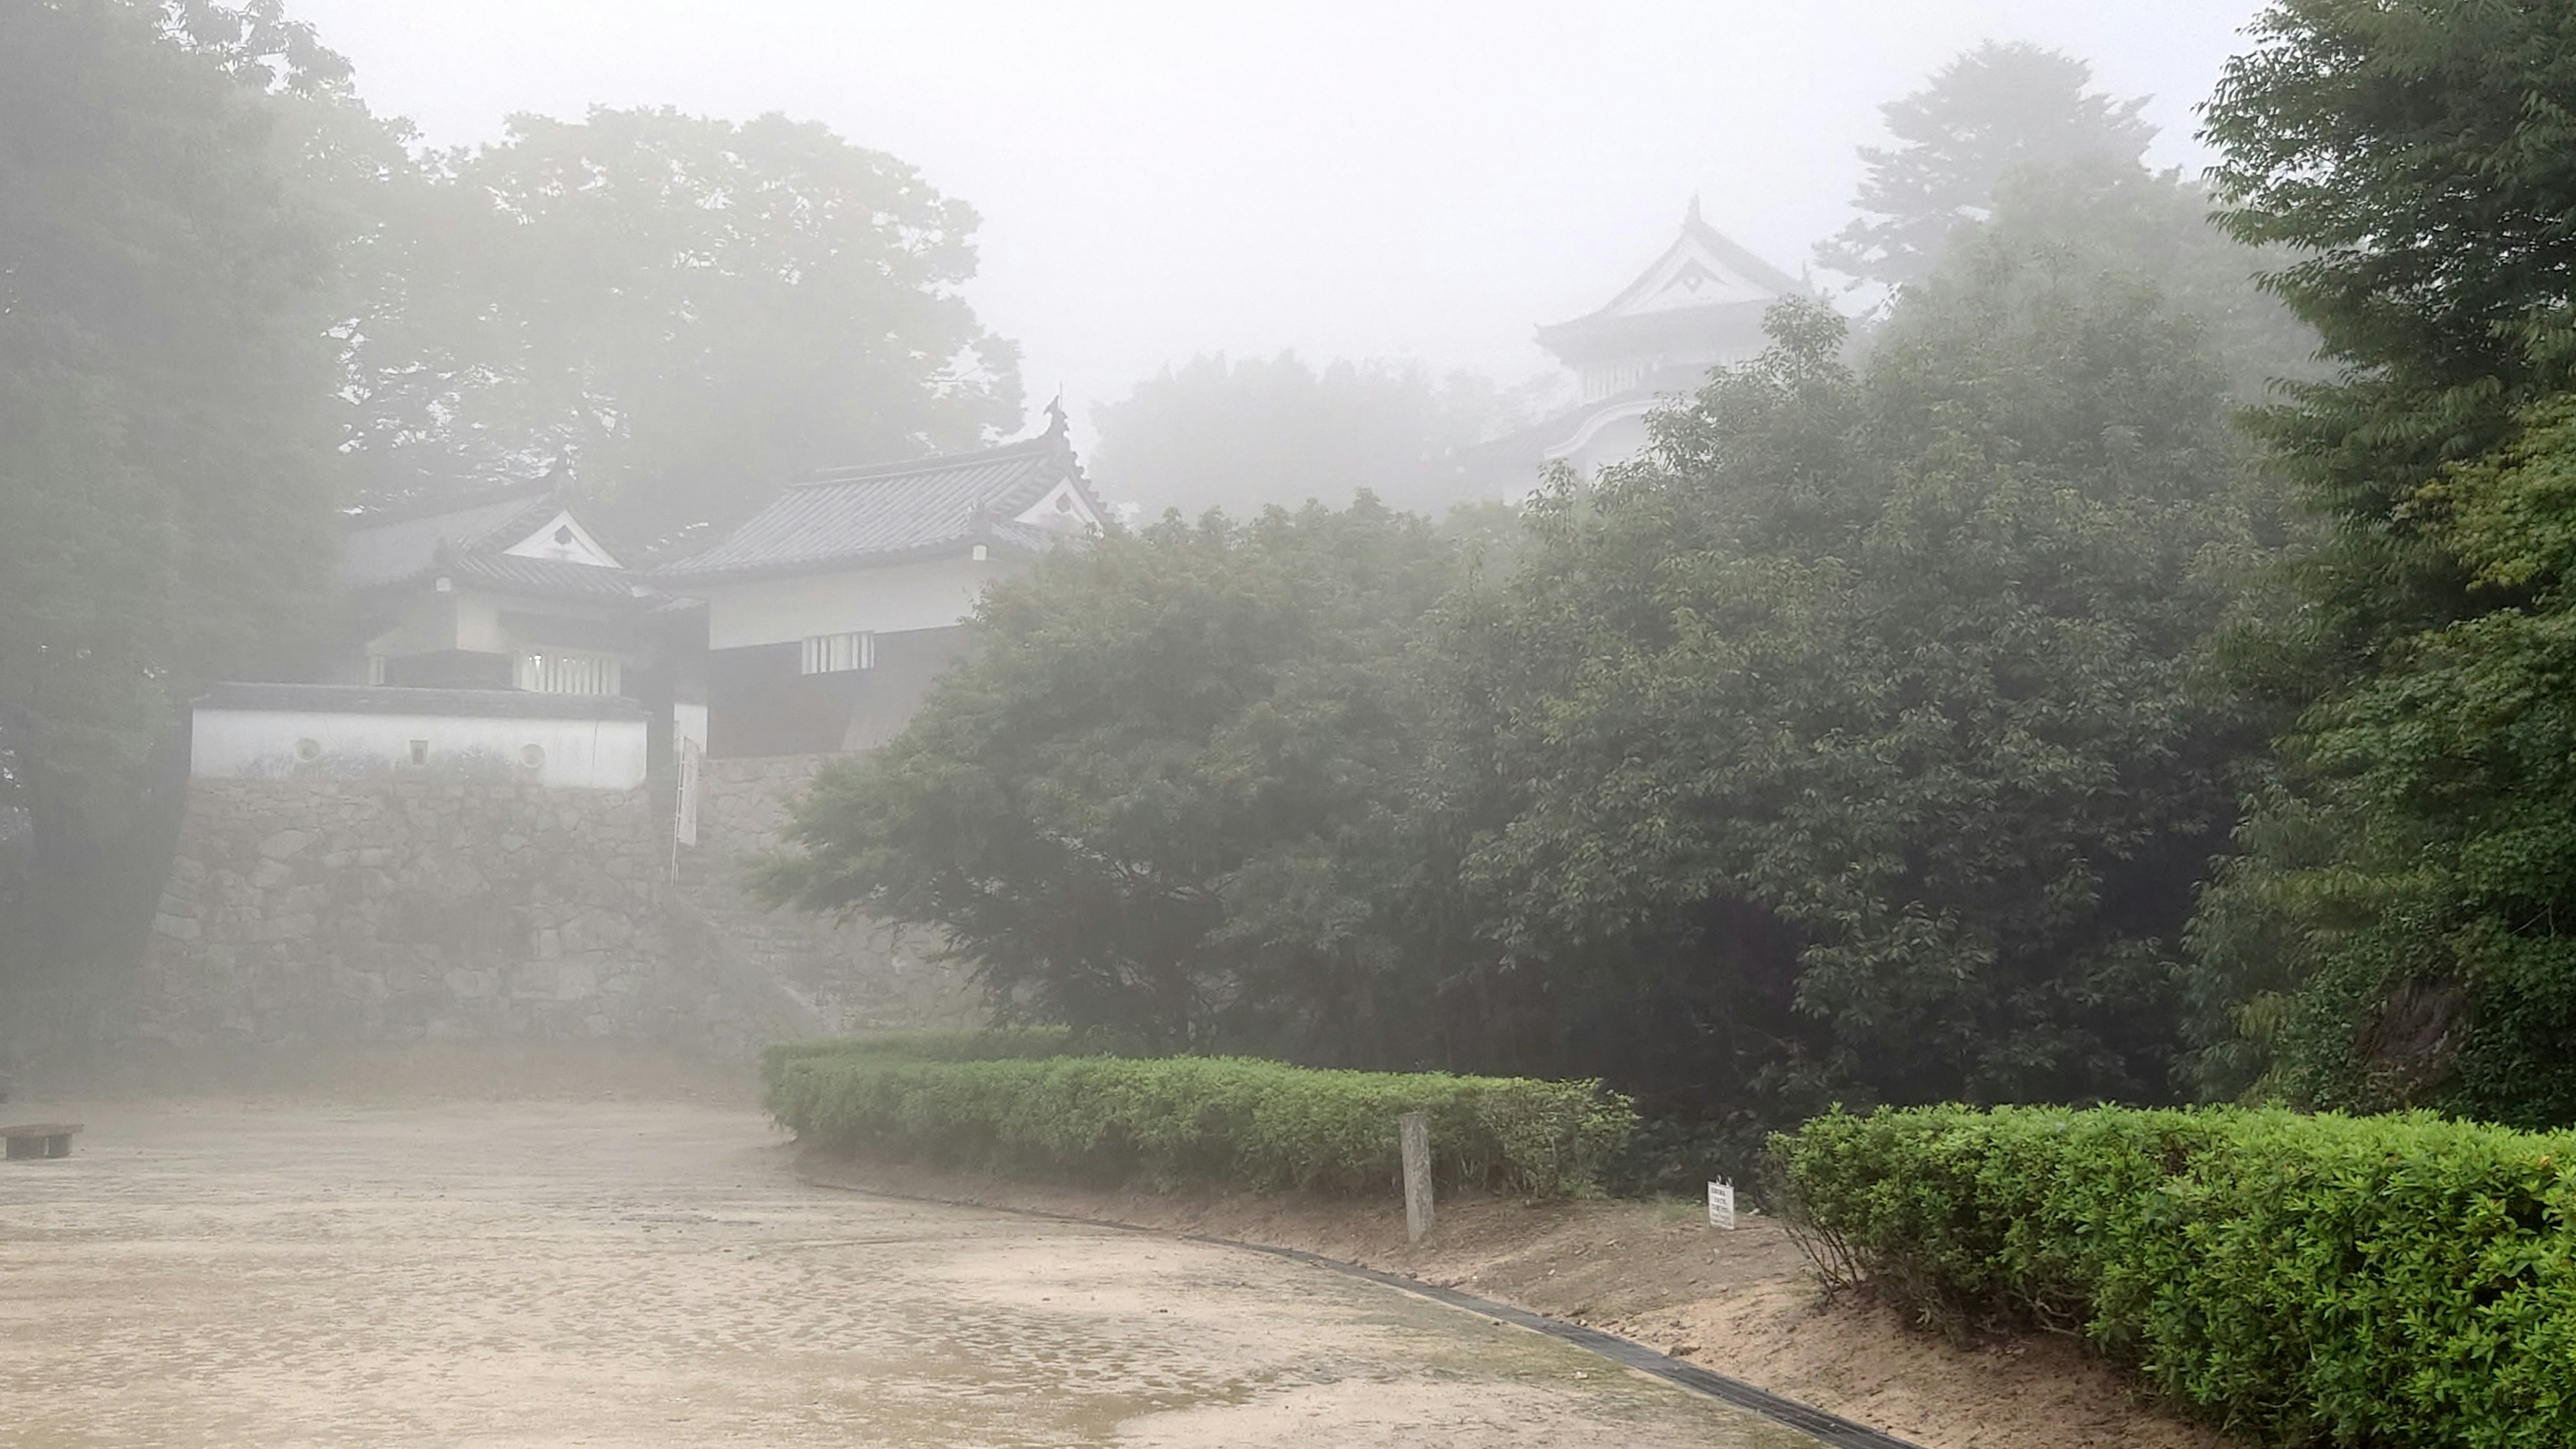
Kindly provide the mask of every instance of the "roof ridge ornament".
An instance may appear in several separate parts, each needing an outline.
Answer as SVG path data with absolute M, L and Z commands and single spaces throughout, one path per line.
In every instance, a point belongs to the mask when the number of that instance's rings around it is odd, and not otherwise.
M 1044 412 L 1049 421 L 1045 436 L 1063 438 L 1068 436 L 1069 426 L 1068 416 L 1063 406 L 1063 391 L 1060 385 Z

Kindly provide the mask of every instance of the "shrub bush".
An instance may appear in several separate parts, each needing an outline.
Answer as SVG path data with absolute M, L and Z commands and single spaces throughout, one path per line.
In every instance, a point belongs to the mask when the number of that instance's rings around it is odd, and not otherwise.
M 1597 1083 L 1304 1069 L 1249 1059 L 1037 1056 L 1035 1036 L 907 1036 L 773 1047 L 764 1060 L 770 1111 L 802 1139 L 834 1147 L 1028 1175 L 1063 1176 L 1093 1182 L 1355 1192 L 1384 1188 L 1401 1170 L 1395 1120 L 1406 1111 L 1428 1115 L 1436 1181 L 1544 1196 L 1597 1194 L 1603 1168 L 1635 1128 L 1632 1106 Z
M 1777 1171 L 1827 1271 L 1871 1280 L 1923 1310 L 2076 1328 L 2179 1405 L 2261 1444 L 2559 1449 L 2576 1439 L 2576 1137 L 2523 1133 L 2423 1116 L 2357 1118 L 2229 1109 L 2170 1111 L 1933 1108 L 1823 1117 L 1773 1142 Z

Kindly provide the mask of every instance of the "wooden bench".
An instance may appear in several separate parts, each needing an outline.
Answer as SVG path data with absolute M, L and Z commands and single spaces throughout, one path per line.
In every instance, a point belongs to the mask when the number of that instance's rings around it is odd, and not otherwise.
M 5 1139 L 5 1156 L 9 1159 L 32 1158 L 61 1158 L 70 1155 L 72 1136 L 83 1130 L 82 1124 L 40 1123 L 0 1127 L 0 1139 Z

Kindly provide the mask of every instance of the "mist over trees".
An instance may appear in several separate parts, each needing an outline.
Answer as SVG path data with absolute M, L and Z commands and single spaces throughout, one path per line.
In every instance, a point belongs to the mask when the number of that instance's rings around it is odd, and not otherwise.
M 0 929 L 0 963 L 14 976 L 34 957 L 99 948 L 99 934 L 132 914 L 106 911 L 82 883 L 92 873 L 145 857 L 154 753 L 170 736 L 177 700 L 203 680 L 256 666 L 294 638 L 322 595 L 331 561 L 329 229 L 281 165 L 277 99 L 328 87 L 332 73 L 304 33 L 276 22 L 274 6 L 244 15 L 192 14 L 184 27 L 138 7 L 0 2 L 0 594 L 0 718 L 14 756 L 11 806 L 26 811 L 28 885 Z M 148 901 L 158 882 L 116 881 Z
M 2557 20 L 2455 4 L 2296 0 L 2271 10 L 2207 114 L 2226 156 L 2210 190 L 2147 166 L 2134 106 L 2090 96 L 2082 65 L 2021 47 L 1972 54 L 1890 113 L 1906 146 L 1881 154 L 1839 256 L 1895 291 L 1853 361 L 1841 318 L 1804 303 L 1774 312 L 1772 350 L 1659 418 L 1646 456 L 1542 498 L 1509 559 L 1493 566 L 1371 506 L 1167 531 L 1052 564 L 981 617 L 990 647 L 929 704 L 911 748 L 845 767 L 811 802 L 782 893 L 951 926 L 963 910 L 1055 924 L 1070 936 L 980 935 L 972 952 L 1007 1005 L 1120 1037 L 1338 1061 L 1602 1074 L 1725 1135 L 1837 1101 L 2152 1099 L 2245 1092 L 2316 1106 L 2431 1105 L 2534 1124 L 2576 1121 L 2576 965 L 2557 917 L 2572 882 L 2576 406 L 2568 401 L 2567 121 L 2534 99 L 2567 89 Z M 1175 593 L 1175 608 L 1264 623 L 1232 646 L 1219 708 L 1195 692 L 1201 671 L 1138 672 L 1114 643 L 1042 621 L 1137 616 L 1140 551 L 1339 535 L 1339 550 L 1272 550 L 1236 600 Z M 1305 600 L 1352 593 L 1338 560 L 1397 542 L 1446 590 L 1339 636 Z M 1098 887 L 1035 913 L 1027 859 L 948 849 L 943 832 L 987 842 L 1038 839 Z M 1228 848 L 1164 854 L 1095 813 L 1107 802 L 1227 825 Z M 1038 720 L 1199 719 L 1185 743 L 1142 729 L 1086 734 L 1075 770 Z M 942 774 L 929 741 L 973 728 L 972 769 Z M 1026 732 L 985 728 L 1004 697 Z
M 1338 1062 L 1604 1075 L 1666 1107 L 1717 1123 L 1785 1120 L 1833 1100 L 2165 1098 L 2183 1045 L 2177 976 L 2194 890 L 2233 819 L 2227 764 L 2256 740 L 2203 679 L 2204 644 L 2261 556 L 2276 502 L 2228 420 L 2232 294 L 2168 295 L 2132 225 L 2142 194 L 2178 227 L 2203 225 L 2134 160 L 2089 189 L 2099 213 L 2010 175 L 1849 365 L 1844 320 L 1815 303 L 1775 310 L 1772 349 L 1659 419 L 1646 457 L 1545 494 L 1501 567 L 1372 503 L 1116 538 L 994 594 L 979 619 L 986 647 L 941 687 L 903 742 L 830 778 L 802 817 L 806 855 L 773 878 L 782 894 L 957 931 L 1003 1001 L 1118 1038 Z M 1379 560 L 1403 559 L 1401 604 L 1384 595 Z
M 1547 399 L 1541 388 L 1506 390 L 1474 374 L 1455 373 L 1436 381 L 1421 365 L 1335 360 L 1318 369 L 1292 351 L 1269 358 L 1200 357 L 1139 383 L 1127 398 L 1097 410 L 1100 438 L 1089 469 L 1106 496 L 1139 506 L 1149 518 L 1171 508 L 1190 516 L 1212 507 L 1247 515 L 1271 505 L 1293 508 L 1312 500 L 1340 506 L 1364 490 L 1391 507 L 1438 514 L 1457 504 L 1479 501 L 1457 455 L 1466 448 L 1532 420 Z
M 1862 214 L 1818 250 L 1819 263 L 1860 281 L 1893 288 L 1927 277 L 1947 251 L 1955 230 L 1993 215 L 2000 187 L 2019 176 L 2065 169 L 2091 174 L 2138 170 L 2156 131 L 2139 117 L 2145 99 L 2118 100 L 2093 92 L 2091 67 L 2079 59 L 2027 43 L 1990 41 L 1944 66 L 1921 89 L 1882 107 L 1883 121 L 1897 145 L 1861 148 L 1865 173 L 1853 206 Z
M 1021 420 L 1015 349 L 983 329 L 956 290 L 973 271 L 975 214 L 896 159 L 778 116 L 737 125 L 656 109 L 595 112 L 575 123 L 520 116 L 501 144 L 433 153 L 358 96 L 347 65 L 277 0 L 0 0 L 0 708 L 28 838 L 11 846 L 30 882 L 0 921 L 0 967 L 109 955 L 148 915 L 176 796 L 168 765 L 183 702 L 210 679 L 292 673 L 325 617 L 341 509 L 459 495 L 550 474 L 593 501 L 624 542 L 644 551 L 735 520 L 803 466 L 970 447 Z
M 661 109 L 595 110 L 578 123 L 518 115 L 501 143 L 423 157 L 409 175 L 393 162 L 378 187 L 376 286 L 350 326 L 351 452 L 371 496 L 409 496 L 475 478 L 539 476 L 561 465 L 618 531 L 642 544 L 730 527 L 806 466 L 967 448 L 1021 421 L 1016 349 L 985 331 L 956 290 L 974 271 L 975 214 L 895 158 L 850 144 L 820 125 L 771 114 L 740 125 Z
M 1807 301 L 1774 312 L 1769 350 L 1664 412 L 1636 461 L 1444 524 L 1462 450 L 1519 422 L 1532 400 L 1410 366 L 1201 356 L 1101 410 L 1096 476 L 1156 521 L 1059 554 L 984 600 L 975 653 L 895 744 L 828 774 L 769 884 L 784 898 L 936 927 L 979 965 L 1003 1010 L 1170 1050 L 1255 1050 L 1318 1063 L 1602 1075 L 1729 1140 L 1831 1102 L 2226 1097 L 2576 1123 L 2576 951 L 2557 916 L 2576 888 L 2576 251 L 2565 5 L 2276 0 L 2204 113 L 2222 162 L 2206 181 L 2152 167 L 2139 103 L 2099 94 L 2083 61 L 2023 44 L 1980 47 L 1890 106 L 1849 226 L 1819 256 L 1886 299 L 1861 325 Z M 899 160 L 778 115 L 737 124 L 651 108 L 517 119 L 497 144 L 440 152 L 366 106 L 344 64 L 276 3 L 0 0 L 0 972 L 97 955 L 148 908 L 177 706 L 205 680 L 283 668 L 327 609 L 336 515 L 552 473 L 648 550 L 727 523 L 803 465 L 973 446 L 1020 416 L 1016 355 L 965 304 L 977 216 Z

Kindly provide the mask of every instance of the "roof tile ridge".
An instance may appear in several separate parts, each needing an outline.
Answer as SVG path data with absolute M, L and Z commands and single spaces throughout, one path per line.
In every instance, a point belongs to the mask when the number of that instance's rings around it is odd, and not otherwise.
M 818 468 L 786 485 L 791 489 L 888 480 L 918 474 L 943 472 L 985 463 L 1048 455 L 1058 448 L 1053 434 L 1034 437 L 965 452 L 937 454 L 919 459 L 878 464 L 840 465 Z

